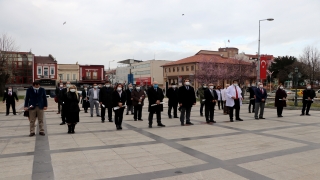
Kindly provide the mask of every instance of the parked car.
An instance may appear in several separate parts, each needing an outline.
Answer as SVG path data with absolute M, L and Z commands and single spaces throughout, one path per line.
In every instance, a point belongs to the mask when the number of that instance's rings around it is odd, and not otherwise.
M 293 99 L 295 96 L 295 92 L 294 92 L 290 90 L 284 89 L 286 91 L 287 95 L 287 99 Z M 267 93 L 268 95 L 268 97 L 275 97 L 275 94 L 277 90 L 273 90 L 271 93 Z
M 302 97 L 303 95 L 303 90 L 305 89 L 297 89 L 297 93 L 298 97 Z M 295 89 L 291 89 L 291 91 L 296 92 L 296 90 Z

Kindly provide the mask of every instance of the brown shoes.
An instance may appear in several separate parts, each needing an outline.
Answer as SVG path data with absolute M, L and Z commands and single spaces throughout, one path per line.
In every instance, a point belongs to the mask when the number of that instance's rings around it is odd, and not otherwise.
M 45 133 L 44 132 L 40 132 L 39 135 L 44 136 L 45 136 Z
M 29 137 L 31 137 L 35 135 L 35 133 L 30 133 Z

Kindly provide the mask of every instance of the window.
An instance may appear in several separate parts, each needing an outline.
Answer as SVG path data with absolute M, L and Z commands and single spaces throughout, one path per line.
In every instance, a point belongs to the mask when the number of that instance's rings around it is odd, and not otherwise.
M 182 66 L 181 69 L 181 71 L 184 71 L 184 66 Z
M 73 74 L 73 80 L 76 80 L 76 74 Z
M 167 72 L 167 68 L 165 68 L 165 72 Z
M 44 76 L 48 76 L 49 74 L 49 72 L 47 71 L 49 71 L 48 68 L 49 67 L 44 67 L 43 74 Z
M 22 62 L 20 60 L 18 63 L 18 68 L 22 68 Z
M 189 71 L 189 66 L 186 66 L 186 71 Z
M 177 72 L 179 72 L 179 67 L 177 67 Z
M 67 75 L 67 81 L 71 80 L 70 79 L 70 77 L 68 73 Z
M 50 75 L 54 75 L 55 73 L 55 68 L 54 67 L 50 67 Z
M 194 69 L 194 66 L 191 66 L 191 71 L 195 70 Z
M 175 67 L 173 67 L 173 72 L 175 72 Z
M 171 68 L 169 68 L 169 72 L 171 72 Z
M 64 80 L 63 74 L 61 74 L 61 78 L 59 79 Z
M 93 79 L 97 79 L 97 72 L 93 72 Z
M 42 67 L 38 66 L 37 69 L 37 73 L 38 75 L 42 75 Z
M 91 72 L 87 71 L 89 72 L 86 72 L 86 79 L 91 79 Z

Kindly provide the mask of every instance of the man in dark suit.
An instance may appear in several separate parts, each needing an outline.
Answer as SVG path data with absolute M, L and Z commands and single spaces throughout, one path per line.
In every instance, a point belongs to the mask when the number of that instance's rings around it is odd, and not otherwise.
M 148 118 L 149 122 L 149 128 L 152 128 L 153 118 L 154 113 L 156 113 L 158 126 L 163 127 L 165 127 L 166 126 L 161 123 L 161 113 L 163 110 L 163 105 L 159 103 L 163 102 L 164 96 L 162 89 L 158 87 L 158 82 L 156 81 L 154 81 L 153 86 L 148 89 L 148 93 L 149 107 L 148 106 L 149 116 Z
M 173 115 L 174 113 L 174 118 L 178 118 L 177 114 L 178 98 L 178 89 L 176 84 L 174 83 L 172 83 L 170 88 L 167 90 L 166 95 L 169 100 L 168 105 L 168 115 L 171 120 L 172 117 L 171 112 L 172 108 L 174 112 Z
M 263 117 L 265 104 L 267 97 L 267 93 L 266 89 L 263 88 L 263 84 L 261 83 L 259 83 L 257 88 L 255 88 L 255 118 L 256 120 L 261 119 L 266 119 Z M 258 117 L 259 109 L 260 107 L 260 111 L 259 118 Z
M 128 87 L 125 92 L 126 92 L 127 102 L 126 100 L 127 110 L 126 115 L 130 114 L 129 113 L 129 111 L 131 111 L 131 115 L 133 115 L 133 110 L 132 99 L 131 94 L 133 90 L 133 88 L 132 84 L 129 84 Z
M 108 110 L 108 118 L 109 122 L 113 122 L 112 119 L 112 94 L 114 90 L 110 85 L 110 83 L 111 82 L 107 81 L 104 87 L 100 89 L 99 96 L 99 101 L 101 108 L 101 121 L 104 122 L 105 120 L 105 112 L 107 108 Z
M 181 86 L 179 89 L 179 93 L 178 100 L 181 111 L 180 117 L 181 125 L 184 126 L 184 120 L 186 116 L 186 124 L 188 125 L 192 125 L 194 124 L 190 122 L 190 117 L 191 109 L 193 105 L 196 105 L 196 100 L 194 88 L 190 85 L 190 81 L 189 79 L 185 79 L 184 82 L 184 86 Z
M 248 90 L 250 94 L 249 99 L 250 97 L 249 105 L 248 107 L 249 113 L 254 112 L 255 112 L 255 97 L 254 99 L 255 91 L 256 87 L 252 86 L 248 88 Z M 251 104 L 252 106 L 252 112 L 251 109 Z
M 303 105 L 302 112 L 301 116 L 305 115 L 305 112 L 307 116 L 310 116 L 309 112 L 311 104 L 313 103 L 313 100 L 315 96 L 315 92 L 312 88 L 310 84 L 308 83 L 305 90 L 303 92 Z
M 44 88 L 41 88 L 39 82 L 34 82 L 32 87 L 28 88 L 26 92 L 26 94 L 24 106 L 24 110 L 28 110 L 29 108 L 30 128 L 30 137 L 35 135 L 35 125 L 36 117 L 38 118 L 39 124 L 39 134 L 43 136 L 45 135 L 43 125 L 43 118 L 44 110 L 47 110 L 47 105 L 48 107 L 46 93 Z
M 83 89 L 81 94 L 82 100 L 81 99 L 82 107 L 83 109 L 84 107 L 84 112 L 87 113 L 87 111 L 90 106 L 90 105 L 88 97 L 88 89 L 86 85 L 84 85 L 84 89 Z
M 57 114 L 60 114 L 61 112 L 61 105 L 59 99 L 59 95 L 60 93 L 63 89 L 63 83 L 61 83 L 60 82 L 59 87 L 57 87 L 55 91 L 55 97 L 56 95 L 55 99 L 56 97 L 58 101 L 58 110 Z
M 59 102 L 61 105 L 61 116 L 62 122 L 59 124 L 62 125 L 66 124 L 66 112 L 64 112 L 65 108 L 65 103 L 64 103 L 68 90 L 68 89 L 71 85 L 72 84 L 68 81 L 67 83 L 66 81 L 66 87 L 61 90 L 59 94 Z
M 14 91 L 13 93 L 12 87 L 8 87 L 8 89 L 6 93 L 4 95 L 3 99 L 3 103 L 7 102 L 6 103 L 6 116 L 10 115 L 9 114 L 10 105 L 12 108 L 13 114 L 16 115 L 15 102 L 15 98 L 18 103 L 19 100 L 16 93 Z
M 214 110 L 216 103 L 218 100 L 218 96 L 216 90 L 214 90 L 214 87 L 212 83 L 209 84 L 209 89 L 205 90 L 204 94 L 205 102 L 205 112 L 206 122 L 208 123 L 213 122 L 211 123 L 216 123 L 216 121 L 214 121 Z M 210 120 L 209 118 L 210 115 Z

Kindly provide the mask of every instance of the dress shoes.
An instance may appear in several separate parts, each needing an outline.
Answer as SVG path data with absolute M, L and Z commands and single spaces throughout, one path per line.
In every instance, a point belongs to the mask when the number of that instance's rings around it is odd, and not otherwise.
M 61 123 L 59 124 L 62 125 L 66 124 L 67 123 L 63 122 Z
M 6 114 L 7 117 L 9 114 Z
M 217 122 L 213 120 L 209 120 L 211 121 L 210 122 L 215 123 Z
M 302 116 L 304 116 L 304 114 L 299 115 Z
M 160 127 L 165 127 L 165 125 L 161 123 L 157 125 Z
M 44 132 L 40 132 L 39 135 L 44 136 L 45 136 L 45 133 Z
M 260 119 L 264 119 L 266 118 L 260 117 L 258 118 Z
M 122 130 L 122 126 L 119 126 L 119 129 Z
M 16 113 L 15 113 L 12 115 L 16 115 Z
M 90 116 L 93 117 L 93 115 Z
M 137 119 L 134 119 L 134 121 L 137 121 Z
M 97 117 L 102 117 L 99 115 L 97 115 Z
M 308 116 L 312 116 L 310 114 L 306 114 Z
M 200 112 L 200 116 L 203 117 L 203 114 L 201 113 Z
M 125 114 L 128 115 L 128 112 Z
M 181 122 L 181 126 L 184 126 L 186 124 L 182 123 Z
M 195 125 L 193 123 L 189 122 L 187 122 L 186 125 Z
M 169 116 L 169 119 L 172 119 L 172 116 Z
M 117 124 L 116 129 L 119 130 L 120 130 L 120 128 Z
M 147 127 L 152 128 L 152 125 L 150 125 Z
M 256 117 L 255 119 L 258 120 L 260 119 Z
M 234 122 L 234 120 L 232 119 L 230 119 L 230 122 Z
M 282 115 L 278 115 L 278 117 L 284 117 Z
M 143 119 L 138 119 L 139 121 L 143 121 Z
M 35 133 L 31 133 L 30 132 L 29 137 L 35 136 Z
M 176 118 L 180 118 L 177 116 L 173 117 Z
M 238 121 L 243 121 L 243 119 L 239 118 L 240 119 L 235 119 Z
M 111 120 L 109 120 L 109 122 L 114 122 Z
M 101 123 L 104 123 L 106 121 L 102 120 Z
M 60 112 L 57 112 L 57 114 L 60 114 Z

